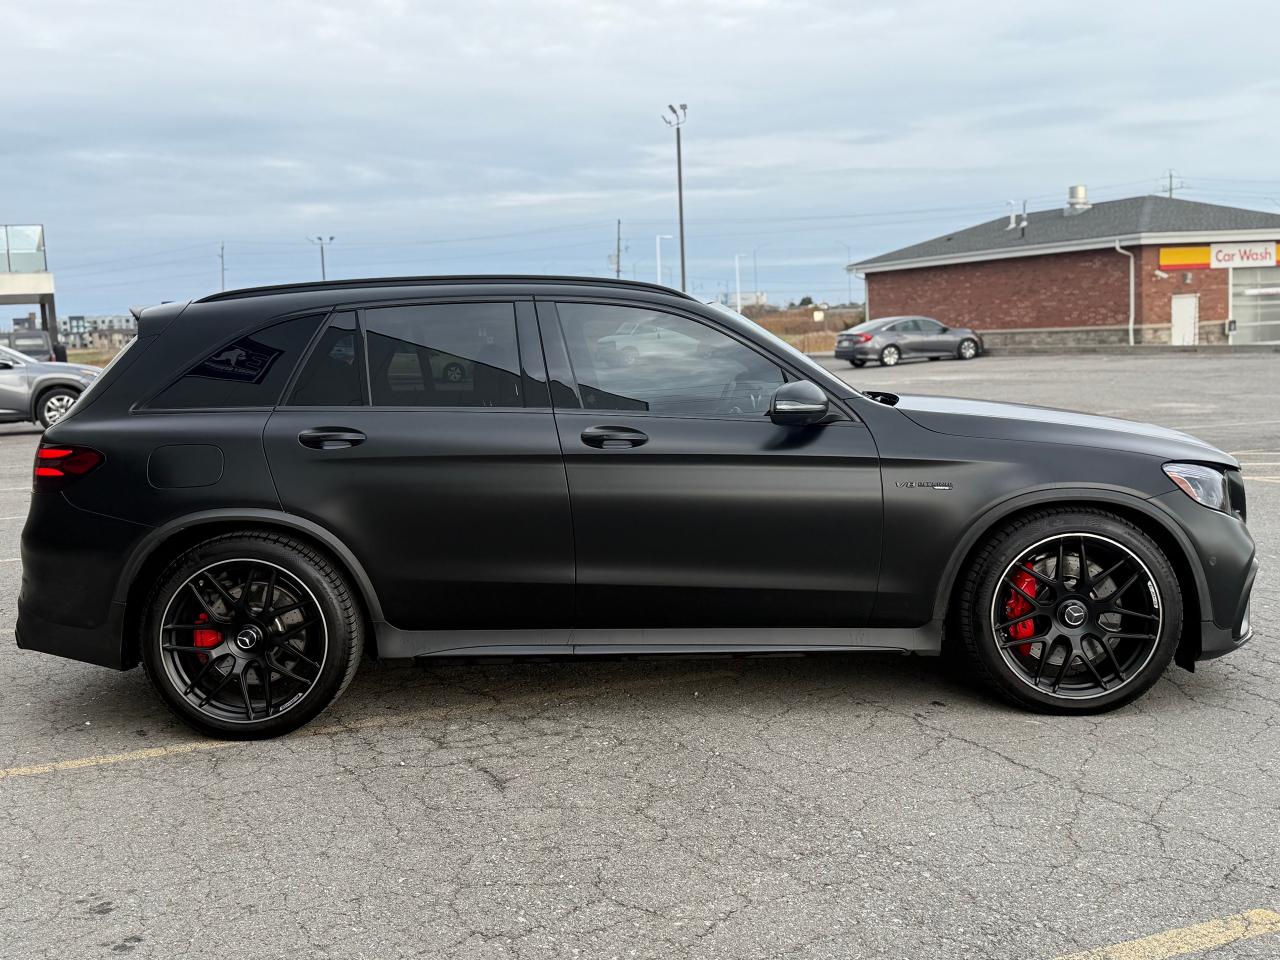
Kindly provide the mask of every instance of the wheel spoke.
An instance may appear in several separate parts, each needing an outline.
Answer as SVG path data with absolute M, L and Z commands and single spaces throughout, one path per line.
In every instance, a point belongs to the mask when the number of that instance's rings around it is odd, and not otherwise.
M 1038 611 L 1033 611 L 1008 621 L 997 625 L 994 629 L 1001 631 L 1015 625 L 1031 619 L 1038 615 Z
M 188 653 L 211 653 L 213 648 L 174 644 L 162 644 L 162 650 L 171 652 Z
M 1059 584 L 1065 588 L 1065 577 L 1066 573 L 1065 560 L 1065 539 L 1059 539 L 1058 548 L 1057 565 L 1055 571 L 1055 576 Z
M 1001 644 L 1002 648 L 1009 649 L 1027 644 L 1043 644 L 1047 642 L 1044 637 L 1031 637 L 1027 638 L 1002 641 Z
M 1107 599 L 1113 601 L 1118 600 L 1120 596 L 1130 589 L 1140 576 L 1140 572 L 1135 572 L 1130 577 L 1122 586 L 1118 587 L 1108 594 Z
M 273 609 L 264 612 L 263 616 L 269 618 L 274 619 L 304 607 L 305 601 L 299 601 L 278 609 Z
M 271 670 L 269 666 L 265 666 L 263 661 L 259 660 L 254 662 L 255 670 L 258 672 L 264 693 L 265 712 L 268 717 L 272 715 L 272 695 L 270 679 Z
M 278 634 L 274 635 L 274 638 L 278 643 L 292 636 L 313 626 L 319 622 L 319 618 L 313 618 L 293 626 Z
M 212 573 L 207 573 L 205 578 L 214 588 L 219 594 L 227 605 L 229 609 L 233 609 L 237 607 L 237 602 Z
M 1123 682 L 1128 680 L 1115 653 L 1114 649 L 1109 640 L 1109 635 L 1104 635 L 1098 640 L 1105 650 L 1118 678 Z
M 236 675 L 234 671 L 229 671 L 217 685 L 213 689 L 206 693 L 197 705 L 198 708 L 202 708 L 209 703 L 213 696 L 222 690 Z
M 1079 566 L 1080 568 L 1077 589 L 1089 595 L 1092 585 L 1092 579 L 1090 573 L 1085 544 L 1085 536 L 1079 537 Z
M 215 657 L 211 657 L 208 663 L 200 670 L 183 691 L 183 696 L 190 695 L 199 683 L 213 668 L 215 664 L 222 660 L 225 655 Z
M 1158 621 L 1159 617 L 1156 615 L 1128 609 L 1113 605 L 1110 608 L 1110 612 L 1112 612 L 1127 616 L 1132 616 L 1151 621 Z
M 259 611 L 260 616 L 264 615 L 267 610 L 271 609 L 274 599 L 275 590 L 279 572 L 277 568 L 272 567 L 267 579 L 263 594 L 262 604 Z
M 1069 645 L 1068 646 L 1063 662 L 1057 673 L 1052 686 L 1052 692 L 1056 694 L 1069 669 L 1070 665 L 1074 662 L 1076 655 Z
M 1038 687 L 1042 679 L 1045 668 L 1051 656 L 1052 652 L 1057 645 L 1057 638 L 1051 641 L 1045 641 L 1041 653 L 1041 657 L 1034 676 L 1034 684 Z
M 1129 557 L 1122 557 L 1121 559 L 1105 570 L 1092 580 L 1093 582 L 1099 584 L 1104 582 L 1114 574 L 1122 567 L 1129 562 Z
M 196 598 L 204 612 L 208 616 L 211 621 L 215 621 L 221 623 L 226 623 L 230 621 L 216 614 L 204 596 L 194 582 L 188 581 L 188 586 Z
M 1020 587 L 1013 581 L 1012 577 L 1007 577 L 1006 582 L 1013 590 L 1029 603 L 1038 609 L 1047 606 L 1043 601 L 1037 599 Z
M 289 668 L 284 667 L 273 661 L 269 661 L 268 666 L 284 676 L 309 688 L 315 680 L 309 680 L 294 672 Z
M 247 664 L 240 672 L 239 676 L 240 680 L 239 684 L 248 719 L 251 721 L 255 719 L 251 695 L 249 690 L 248 681 L 249 670 Z
M 1107 681 L 1102 676 L 1087 654 L 1081 654 L 1079 658 L 1085 665 L 1094 678 L 1104 691 L 1108 689 Z

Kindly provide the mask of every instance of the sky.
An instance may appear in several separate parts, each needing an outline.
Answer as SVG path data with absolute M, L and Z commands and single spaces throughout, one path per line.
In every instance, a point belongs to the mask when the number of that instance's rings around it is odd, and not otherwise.
M 677 234 L 674 136 L 661 119 L 668 103 L 689 104 L 683 133 L 688 287 L 706 298 L 735 291 L 735 254 L 744 296 L 759 288 L 772 302 L 861 300 L 861 285 L 844 264 L 1006 214 L 1010 199 L 1039 210 L 1063 204 L 1069 184 L 1085 183 L 1095 201 L 1155 192 L 1174 169 L 1175 196 L 1280 212 L 1280 79 L 1274 43 L 1280 7 L 1196 2 L 1035 4 L 1020 2 L 677 0 L 466 0 L 135 2 L 0 0 L 6 94 L 0 102 L 0 223 L 44 223 L 60 314 L 122 313 L 130 305 L 197 297 L 227 287 L 318 279 L 323 236 L 329 277 L 501 272 L 611 275 L 617 219 L 622 221 L 622 276 L 657 280 L 656 236 Z M 662 240 L 663 281 L 678 285 L 678 244 Z

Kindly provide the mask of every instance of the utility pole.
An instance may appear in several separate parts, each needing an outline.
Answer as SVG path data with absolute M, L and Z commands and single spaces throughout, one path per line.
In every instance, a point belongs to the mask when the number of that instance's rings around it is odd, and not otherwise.
M 657 283 L 661 285 L 663 282 L 661 259 L 661 241 L 665 239 L 673 239 L 672 235 L 658 235 L 655 239 L 656 273 L 656 277 Z
M 1173 199 L 1175 189 L 1181 189 L 1185 187 L 1185 183 L 1180 182 L 1175 186 L 1174 179 L 1178 172 L 1173 168 L 1169 168 L 1165 173 L 1167 197 Z
M 321 267 L 322 281 L 327 279 L 325 255 L 325 247 L 334 241 L 334 236 L 330 236 L 326 238 L 322 236 L 317 236 L 313 238 L 308 238 L 311 242 L 318 245 L 320 250 L 320 263 Z
M 758 250 L 768 245 L 762 244 L 752 249 L 753 288 L 752 294 L 754 301 L 759 302 L 759 296 L 760 288 L 758 280 L 758 267 L 757 256 Z
M 225 241 L 220 244 L 219 258 L 220 260 L 220 289 L 225 291 L 226 287 L 225 282 Z
M 615 277 L 621 279 L 621 255 L 622 251 L 621 240 L 621 221 L 619 218 L 616 223 L 615 269 Z
M 681 273 L 680 289 L 687 292 L 685 238 L 683 210 L 682 144 L 681 128 L 687 119 L 687 104 L 681 103 L 677 112 L 676 106 L 669 104 L 668 109 L 672 116 L 668 118 L 664 114 L 663 119 L 668 126 L 674 128 L 676 137 L 679 237 Z
M 852 306 L 852 274 L 849 269 L 849 267 L 852 261 L 851 246 L 842 242 L 838 242 L 840 246 L 844 247 L 846 251 L 845 271 L 846 273 L 848 290 L 846 303 Z
M 735 254 L 734 259 L 735 274 L 736 306 L 737 313 L 741 313 L 742 309 L 741 279 L 740 272 L 740 254 Z

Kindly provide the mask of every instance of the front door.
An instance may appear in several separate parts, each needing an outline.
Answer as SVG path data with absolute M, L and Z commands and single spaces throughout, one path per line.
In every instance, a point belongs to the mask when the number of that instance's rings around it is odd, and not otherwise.
M 26 362 L 9 353 L 0 353 L 0 422 L 16 419 L 27 419 L 31 414 L 31 401 Z
M 539 303 L 539 312 L 569 485 L 577 559 L 577 627 L 625 629 L 674 627 L 856 627 L 866 620 L 874 597 L 880 554 L 882 504 L 878 458 L 868 429 L 849 416 L 819 427 L 789 428 L 775 425 L 766 417 L 770 398 L 786 375 L 772 359 L 706 320 L 643 308 L 594 302 Z M 782 633 L 782 642 L 804 643 L 803 633 Z
M 1195 345 L 1198 341 L 1198 295 L 1191 294 L 1187 295 L 1174 295 L 1171 299 L 1171 344 L 1176 345 Z
M 542 368 L 531 302 L 489 301 L 378 307 L 336 314 L 321 335 L 282 405 L 271 417 L 263 440 L 284 508 L 330 529 L 353 551 L 371 577 L 387 622 L 402 630 L 555 628 L 567 639 L 572 610 L 573 564 L 567 485 L 545 383 L 529 371 Z

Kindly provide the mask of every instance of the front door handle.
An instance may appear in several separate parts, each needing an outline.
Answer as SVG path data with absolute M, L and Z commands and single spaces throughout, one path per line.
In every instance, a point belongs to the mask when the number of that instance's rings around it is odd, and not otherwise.
M 330 450 L 350 448 L 364 442 L 367 438 L 364 433 L 354 429 L 339 427 L 320 427 L 304 430 L 297 435 L 299 443 L 307 447 L 320 450 Z
M 648 442 L 648 436 L 640 430 L 619 426 L 593 426 L 584 430 L 581 435 L 582 442 L 589 446 L 602 449 L 638 447 Z

